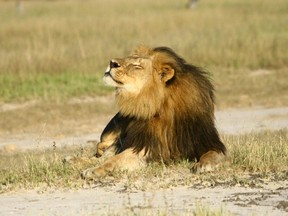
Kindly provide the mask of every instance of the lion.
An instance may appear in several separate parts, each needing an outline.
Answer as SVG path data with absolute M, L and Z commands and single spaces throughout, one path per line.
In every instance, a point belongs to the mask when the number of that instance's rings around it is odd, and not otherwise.
M 166 163 L 182 160 L 197 161 L 192 165 L 191 172 L 198 173 L 212 170 L 224 160 L 226 152 L 225 146 L 220 139 L 214 120 L 214 87 L 208 77 L 208 73 L 201 69 L 188 63 L 171 49 L 167 47 L 148 48 L 143 46 L 137 48 L 132 54 L 125 58 L 116 58 L 111 60 L 103 78 L 106 85 L 115 87 L 116 95 L 116 101 L 119 111 L 107 125 L 102 133 L 97 149 L 96 157 L 100 157 L 108 151 L 112 156 L 99 166 L 87 169 L 82 173 L 82 177 L 86 179 L 102 177 L 116 170 L 128 170 L 132 171 L 144 167 L 151 161 Z

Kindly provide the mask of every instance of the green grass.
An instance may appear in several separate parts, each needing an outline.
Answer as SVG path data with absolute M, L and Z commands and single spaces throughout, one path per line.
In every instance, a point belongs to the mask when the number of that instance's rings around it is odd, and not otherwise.
M 25 75 L 25 77 L 18 76 L 13 74 L 0 74 L 0 83 L 3 83 L 3 87 L 0 90 L 0 94 L 7 101 L 13 101 L 17 100 L 19 101 L 40 99 L 45 100 L 51 100 L 51 99 L 60 101 L 64 99 L 68 99 L 74 97 L 94 95 L 102 95 L 109 92 L 110 88 L 104 88 L 101 83 L 102 77 L 100 77 L 96 74 L 72 73 L 66 72 L 50 75 L 52 74 L 42 73 L 35 75 Z
M 135 172 L 130 173 L 124 172 L 117 172 L 95 182 L 98 186 L 108 187 L 112 184 L 119 184 L 128 190 L 133 189 L 141 190 L 167 188 L 178 186 L 192 186 L 197 188 L 198 186 L 225 185 L 233 185 L 238 184 L 248 186 L 256 186 L 261 187 L 262 179 L 264 178 L 269 181 L 274 181 L 287 179 L 288 149 L 287 151 L 288 135 L 287 129 L 282 131 L 254 133 L 238 136 L 230 136 L 224 137 L 224 141 L 227 145 L 231 162 L 229 165 L 225 165 L 218 170 L 210 173 L 198 174 L 191 174 L 189 170 L 192 164 L 184 161 L 166 166 L 158 163 L 151 164 L 145 169 Z M 85 169 L 92 166 L 101 164 L 102 159 L 73 164 L 66 164 L 61 161 L 65 155 L 89 156 L 93 155 L 94 150 L 90 148 L 84 150 L 80 148 L 72 150 L 62 149 L 55 150 L 51 149 L 44 152 L 29 152 L 12 155 L 1 153 L 0 162 L 0 193 L 21 188 L 50 187 L 63 188 L 80 188 L 87 184 L 80 177 L 80 173 Z M 93 185 L 94 182 L 86 182 Z M 145 181 L 149 178 L 149 182 Z
M 23 1 L 23 11 L 22 15 L 17 14 L 14 1 L 0 1 L 0 102 L 14 101 L 41 98 L 49 100 L 91 95 L 104 94 L 101 77 L 110 58 L 126 55 L 138 44 L 146 44 L 152 46 L 169 46 L 184 57 L 188 62 L 205 67 L 212 72 L 217 83 L 220 99 L 224 98 L 236 86 L 239 91 L 233 91 L 235 100 L 229 97 L 222 104 L 233 105 L 239 103 L 238 98 L 249 91 L 253 101 L 265 104 L 265 98 L 268 94 L 258 95 L 268 84 L 272 98 L 277 94 L 284 94 L 288 75 L 288 52 L 286 48 L 288 43 L 288 31 L 286 27 L 288 22 L 288 4 L 286 0 L 251 0 L 221 0 L 217 1 L 211 0 L 200 2 L 194 10 L 185 9 L 186 0 L 176 1 L 157 0 L 135 1 L 130 0 L 108 1 L 71 1 Z M 254 82 L 262 84 L 262 76 L 252 82 L 246 72 L 256 69 L 266 69 L 274 71 L 272 82 L 268 82 L 271 78 L 263 78 L 264 84 L 257 88 Z M 279 100 L 281 105 L 285 104 L 285 100 Z M 237 82 L 240 76 L 244 82 Z M 275 100 L 271 99 L 273 105 Z

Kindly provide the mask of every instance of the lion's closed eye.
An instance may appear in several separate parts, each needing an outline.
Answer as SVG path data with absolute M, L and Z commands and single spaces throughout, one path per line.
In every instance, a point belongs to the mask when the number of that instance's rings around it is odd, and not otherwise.
M 139 64 L 132 64 L 135 69 L 143 69 L 143 66 Z

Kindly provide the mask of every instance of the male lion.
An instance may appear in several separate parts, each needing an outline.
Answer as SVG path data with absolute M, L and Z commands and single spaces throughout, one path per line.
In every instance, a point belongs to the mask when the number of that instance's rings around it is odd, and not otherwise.
M 120 111 L 115 115 L 103 131 L 100 142 L 97 147 L 97 157 L 101 156 L 107 149 L 115 154 L 100 166 L 85 170 L 82 174 L 83 178 L 101 177 L 114 170 L 134 170 L 144 166 L 150 161 L 169 162 L 184 159 L 192 161 L 197 160 L 192 167 L 191 172 L 210 171 L 223 160 L 226 149 L 220 139 L 214 123 L 214 89 L 205 72 L 198 68 L 188 63 L 168 47 L 159 47 L 152 49 L 144 47 L 140 47 L 131 55 L 125 58 L 119 58 L 111 60 L 104 77 L 104 81 L 107 85 L 116 87 L 116 100 Z

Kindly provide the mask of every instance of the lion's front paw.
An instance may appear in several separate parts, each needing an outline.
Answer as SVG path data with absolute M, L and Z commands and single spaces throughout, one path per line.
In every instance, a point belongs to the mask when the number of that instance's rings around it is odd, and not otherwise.
M 213 171 L 216 168 L 222 163 L 225 157 L 225 155 L 221 153 L 219 153 L 215 151 L 209 151 L 201 156 L 199 161 L 192 166 L 191 171 L 193 173 L 197 173 Z
M 193 165 L 190 171 L 193 173 L 199 173 L 208 172 L 213 170 L 213 166 L 210 164 L 204 164 L 200 162 L 198 162 L 194 164 Z
M 103 177 L 108 173 L 101 167 L 92 167 L 94 168 L 90 168 L 85 170 L 81 173 L 81 177 L 84 179 L 88 180 L 98 178 Z

